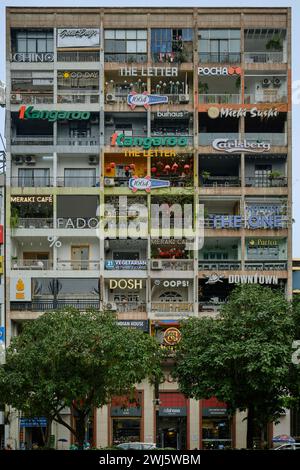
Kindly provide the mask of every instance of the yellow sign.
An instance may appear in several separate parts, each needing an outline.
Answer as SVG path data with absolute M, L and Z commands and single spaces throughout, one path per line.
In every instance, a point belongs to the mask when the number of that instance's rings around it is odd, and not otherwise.
M 23 302 L 27 301 L 31 301 L 31 278 L 21 277 L 12 277 L 10 280 L 10 300 L 13 301 L 19 301 Z
M 4 270 L 3 263 L 3 256 L 0 256 L 0 274 L 3 274 Z
M 130 151 L 126 150 L 125 153 L 125 157 L 175 157 L 177 153 L 173 150 L 160 150 L 156 149 L 154 150 L 147 150 L 139 151 L 133 150 L 135 151 Z
M 181 339 L 181 333 L 178 329 L 174 327 L 169 327 L 164 333 L 164 342 L 169 345 L 172 346 L 179 343 Z
M 25 296 L 24 292 L 25 290 L 25 286 L 23 280 L 20 278 L 19 278 L 16 284 L 16 299 L 20 300 L 24 300 Z

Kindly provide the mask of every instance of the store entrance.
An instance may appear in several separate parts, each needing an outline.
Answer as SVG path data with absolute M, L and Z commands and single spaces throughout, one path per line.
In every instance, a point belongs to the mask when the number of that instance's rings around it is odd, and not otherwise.
M 185 449 L 187 448 L 187 444 L 186 440 L 187 436 L 187 428 L 186 417 L 160 417 L 158 429 L 159 433 L 159 448 L 171 448 L 179 450 Z

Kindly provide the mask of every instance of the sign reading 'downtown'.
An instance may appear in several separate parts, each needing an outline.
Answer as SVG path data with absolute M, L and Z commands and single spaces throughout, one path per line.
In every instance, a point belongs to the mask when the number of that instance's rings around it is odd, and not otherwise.
M 34 109 L 34 106 L 28 106 L 22 105 L 19 110 L 19 120 L 30 119 L 36 119 L 47 120 L 50 122 L 54 122 L 60 120 L 89 120 L 91 113 L 88 111 L 58 111 L 40 110 Z
M 140 107 L 142 106 L 146 109 L 147 109 L 152 105 L 163 104 L 167 104 L 168 102 L 168 96 L 147 94 L 149 92 L 145 92 L 141 94 L 134 92 L 132 92 L 128 95 L 127 100 L 127 104 L 132 108 L 130 109 L 135 109 L 136 106 Z
M 209 220 L 212 221 L 212 228 L 217 229 L 226 229 L 230 228 L 235 229 L 243 228 L 256 229 L 276 229 L 283 228 L 286 224 L 286 218 L 281 215 L 270 215 L 266 216 L 260 215 L 250 216 L 245 220 L 239 215 L 215 215 L 211 216 Z
M 271 144 L 268 142 L 261 141 L 263 142 L 247 141 L 246 139 L 242 140 L 222 138 L 213 140 L 212 145 L 213 148 L 218 151 L 230 153 L 240 153 L 244 152 L 251 153 L 260 153 L 269 152 L 271 148 Z
M 95 46 L 99 45 L 100 33 L 99 29 L 93 28 L 83 28 L 79 29 L 73 28 L 66 29 L 57 29 L 57 47 L 86 47 Z
M 130 189 L 134 192 L 136 192 L 140 190 L 145 190 L 143 191 L 149 192 L 154 188 L 160 188 L 169 187 L 170 185 L 170 181 L 156 179 L 152 179 L 148 176 L 147 176 L 143 178 L 137 178 L 139 177 L 129 179 L 129 189 Z
M 228 280 L 229 284 L 272 284 L 277 285 L 278 283 L 278 277 L 273 275 L 266 275 L 257 274 L 253 275 L 229 275 Z
M 182 147 L 187 146 L 188 142 L 188 138 L 183 136 L 181 137 L 174 136 L 160 137 L 133 137 L 124 135 L 116 132 L 111 135 L 111 146 L 128 147 L 142 147 L 146 150 L 148 150 L 152 147 L 169 147 L 178 146 Z
M 221 67 L 198 67 L 198 75 L 219 75 L 224 76 L 237 75 L 241 75 L 242 71 L 240 67 L 235 67 L 231 66 L 229 67 L 225 67 L 219 66 Z
M 178 67 L 143 67 L 139 68 L 135 67 L 121 67 L 120 70 L 120 75 L 123 76 L 138 76 L 153 77 L 160 76 L 165 77 L 178 76 Z

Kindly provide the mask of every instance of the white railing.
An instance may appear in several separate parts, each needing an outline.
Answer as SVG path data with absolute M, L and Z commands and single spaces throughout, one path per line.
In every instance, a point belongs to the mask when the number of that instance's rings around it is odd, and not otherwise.
M 99 270 L 100 268 L 100 261 L 94 260 L 57 260 L 57 269 L 60 270 Z
M 262 133 L 256 132 L 258 133 L 246 133 L 244 134 L 244 138 L 248 141 L 256 142 L 258 143 L 263 142 L 278 146 L 286 146 L 287 144 L 287 137 L 285 133 Z
M 53 102 L 53 94 L 40 94 L 18 93 L 11 93 L 11 103 L 14 104 L 52 104 Z
M 193 260 L 175 259 L 161 259 L 157 260 L 152 260 L 151 263 L 151 269 L 154 270 L 160 270 L 158 269 L 169 271 L 192 271 L 193 269 Z
M 53 265 L 53 264 L 52 260 L 34 260 L 28 259 L 26 260 L 12 260 L 11 265 L 11 269 L 14 270 L 47 270 L 52 269 Z
M 244 99 L 244 103 L 247 104 L 268 103 L 286 103 L 287 101 L 287 95 L 285 94 L 279 93 L 271 94 L 267 94 L 261 93 L 263 94 L 258 94 L 252 93 L 254 94 L 245 94 Z
M 244 54 L 245 62 L 248 63 L 281 63 L 286 62 L 284 59 L 283 51 L 264 51 L 262 52 L 245 52 Z
M 93 136 L 94 137 L 76 138 L 68 137 L 62 138 L 58 137 L 57 140 L 57 145 L 72 146 L 98 146 L 99 144 L 99 137 Z
M 239 94 L 199 94 L 199 104 L 209 104 L 207 103 L 216 104 L 232 104 L 230 103 L 236 104 L 241 103 L 241 95 Z
M 53 226 L 53 219 L 51 218 L 20 218 L 17 223 L 15 228 L 21 229 L 24 228 L 28 229 L 37 228 L 45 229 L 54 227 Z
M 16 136 L 12 137 L 12 145 L 53 145 L 54 141 L 53 140 L 53 136 L 36 136 L 38 135 L 31 136 L 25 135 L 27 136 Z
M 193 312 L 194 308 L 194 304 L 191 302 L 179 301 L 175 302 L 162 301 L 158 302 L 151 302 L 151 310 L 154 312 L 169 313 L 189 313 Z
M 57 97 L 57 103 L 72 104 L 95 104 L 99 103 L 99 94 L 96 93 L 92 94 L 76 93 L 78 94 L 64 93 L 60 92 L 58 96 Z
M 146 304 L 141 302 L 127 301 L 123 301 L 125 302 L 115 302 L 117 307 L 117 311 L 121 313 L 130 312 L 146 312 Z M 108 301 L 108 303 L 112 303 L 114 302 Z

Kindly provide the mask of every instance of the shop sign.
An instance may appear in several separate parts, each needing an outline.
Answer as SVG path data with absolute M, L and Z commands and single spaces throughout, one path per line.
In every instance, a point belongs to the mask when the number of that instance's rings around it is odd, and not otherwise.
M 154 281 L 154 285 L 157 286 L 168 287 L 166 288 L 173 287 L 171 288 L 177 287 L 175 288 L 184 287 L 188 287 L 190 281 L 188 280 L 182 280 L 178 279 L 174 280 L 162 280 L 158 279 Z
M 6 327 L 2 326 L 0 328 L 0 343 L 5 343 L 5 328 Z
M 111 413 L 110 413 L 112 417 L 127 417 L 125 416 L 132 417 L 141 417 L 142 415 L 142 411 L 141 407 L 131 406 L 133 407 L 124 408 L 120 406 L 112 406 L 110 410 L 111 410 Z
M 222 284 L 224 276 L 217 273 L 212 273 L 211 275 L 207 275 L 203 276 L 207 279 L 205 283 L 206 284 L 213 285 L 219 282 L 221 282 Z
M 145 332 L 149 332 L 149 321 L 147 320 L 118 320 L 117 323 L 119 326 L 137 329 L 142 331 Z
M 4 260 L 3 256 L 0 256 L 0 274 L 3 274 L 4 270 L 3 262 Z
M 249 242 L 249 247 L 277 247 L 278 245 L 278 240 L 270 239 L 251 239 Z
M 169 187 L 170 185 L 170 181 L 166 180 L 152 179 L 148 176 L 147 176 L 143 178 L 134 177 L 129 179 L 129 189 L 130 189 L 134 192 L 141 190 L 148 192 L 152 191 L 151 190 L 151 189 Z
M 249 216 L 247 219 L 243 220 L 241 216 L 237 215 L 216 215 L 210 217 L 214 229 L 218 228 L 225 229 L 230 228 L 237 229 L 241 228 L 256 229 L 274 229 L 283 228 L 285 221 L 284 217 L 280 215 L 271 215 L 265 216 L 257 215 Z
M 188 142 L 188 138 L 183 136 L 179 137 L 175 136 L 159 137 L 133 137 L 122 134 L 116 132 L 111 135 L 111 146 L 128 147 L 136 147 L 134 146 L 142 147 L 146 150 L 148 150 L 152 147 L 171 147 L 178 146 L 183 147 L 187 146 Z
M 99 77 L 99 72 L 95 71 L 58 71 L 58 78 L 71 79 L 82 79 L 80 78 L 89 79 L 95 79 Z
M 210 417 L 217 416 L 219 417 L 228 415 L 227 414 L 227 408 L 223 407 L 204 407 L 202 411 L 202 416 L 205 417 Z
M 3 225 L 0 225 L 0 244 L 3 244 L 4 242 L 4 236 Z
M 161 157 L 174 157 L 176 156 L 176 152 L 170 149 L 169 151 L 164 150 L 152 149 L 154 150 L 150 150 L 136 151 L 137 150 L 131 151 L 125 150 L 125 157 Z
M 188 242 L 188 240 L 177 239 L 167 238 L 159 238 L 155 239 L 152 239 L 151 242 L 154 245 L 176 245 L 185 246 Z
M 16 277 L 12 277 L 10 280 L 10 301 L 20 301 L 18 302 L 27 301 L 31 301 L 31 278 Z
M 46 427 L 47 425 L 47 419 L 43 417 L 39 418 L 21 418 L 20 421 L 20 426 L 21 428 L 28 427 Z
M 143 287 L 143 280 L 131 279 L 110 279 L 109 282 L 109 290 L 113 290 L 117 288 L 122 290 L 126 289 L 131 290 L 135 290 L 142 289 Z
M 134 76 L 157 77 L 173 77 L 178 76 L 178 67 L 143 67 L 139 68 L 135 67 L 121 67 L 120 70 L 120 75 L 123 76 Z
M 141 93 L 132 92 L 128 95 L 127 100 L 127 104 L 131 107 L 132 111 L 136 106 L 140 107 L 142 106 L 146 109 L 147 109 L 152 105 L 163 104 L 167 104 L 168 102 L 168 96 L 147 94 L 149 93 L 147 92 Z
M 240 67 L 236 67 L 232 66 L 228 67 L 218 66 L 220 67 L 198 67 L 198 75 L 204 75 L 208 76 L 210 75 L 214 76 L 217 75 L 226 76 L 237 75 L 241 75 L 242 71 Z
M 163 339 L 165 344 L 166 344 L 169 346 L 173 346 L 178 344 L 181 340 L 181 334 L 180 330 L 174 327 L 170 327 L 164 331 Z
M 264 275 L 256 274 L 254 275 L 229 275 L 228 280 L 229 284 L 270 284 L 277 285 L 278 283 L 278 278 L 277 276 L 269 275 Z
M 53 198 L 52 195 L 47 195 L 49 196 L 11 196 L 11 203 L 51 203 L 53 202 Z
M 19 53 L 19 52 L 12 55 L 12 61 L 17 62 L 53 62 L 54 60 L 54 54 L 52 53 Z
M 217 139 L 213 140 L 212 145 L 213 148 L 218 151 L 230 153 L 260 153 L 269 152 L 271 148 L 271 144 L 267 142 L 261 141 L 263 142 L 247 141 L 246 139 L 242 140 L 222 138 L 223 139 Z
M 171 417 L 169 416 L 182 417 L 187 416 L 187 411 L 186 407 L 160 407 L 159 410 L 159 416 L 163 417 L 164 416 Z
M 100 33 L 99 29 L 95 28 L 82 28 L 78 29 L 74 28 L 70 28 L 66 29 L 57 29 L 57 47 L 86 47 L 95 46 L 99 45 Z
M 153 114 L 154 119 L 189 119 L 190 115 L 191 114 L 187 111 L 158 111 L 154 113 Z
M 28 106 L 22 105 L 19 110 L 19 119 L 21 120 L 32 119 L 36 119 L 47 120 L 50 122 L 55 122 L 59 120 L 86 120 L 90 119 L 91 112 L 87 111 L 72 111 L 40 110 L 34 109 L 34 106 Z
M 236 118 L 247 117 L 247 114 L 250 114 L 250 117 L 256 117 L 265 118 L 276 117 L 280 114 L 277 108 L 273 108 L 260 110 L 256 107 L 250 108 L 251 109 L 245 108 L 237 108 L 239 109 L 231 108 L 226 108 L 222 107 L 220 108 L 214 107 L 208 108 L 208 116 L 213 119 L 220 117 L 232 117 Z
M 110 269 L 114 270 L 118 269 L 127 270 L 143 270 L 147 269 L 147 260 L 106 260 L 105 263 L 105 269 Z

